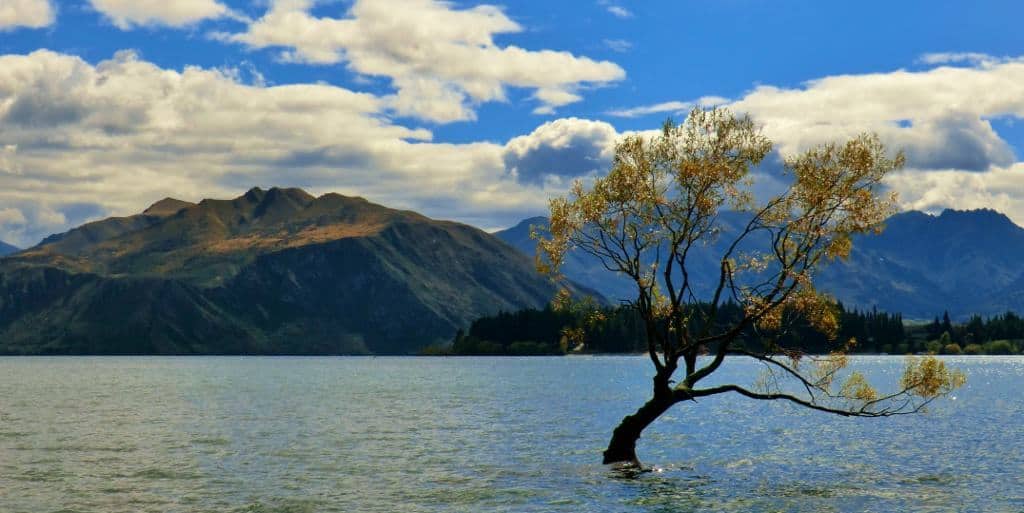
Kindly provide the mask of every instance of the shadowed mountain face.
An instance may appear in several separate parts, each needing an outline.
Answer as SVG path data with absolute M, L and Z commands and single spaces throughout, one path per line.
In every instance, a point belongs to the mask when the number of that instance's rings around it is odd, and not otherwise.
M 614 303 L 620 300 L 633 298 L 636 294 L 635 284 L 627 277 L 611 273 L 595 258 L 581 251 L 570 251 L 565 256 L 561 271 L 567 278 L 596 290 Z M 511 228 L 495 232 L 494 235 L 529 256 L 534 257 L 536 253 L 536 241 L 531 238 L 531 229 L 536 228 L 546 231 L 549 220 L 545 217 L 532 217 L 524 220 Z
M 534 270 L 532 261 L 493 236 L 467 225 L 430 219 L 413 212 L 389 209 L 365 200 L 333 194 L 314 197 L 298 189 L 253 189 L 234 200 L 204 200 L 196 204 L 165 198 L 139 215 L 94 222 L 44 240 L 41 244 L 0 262 L 0 353 L 406 353 L 451 336 L 473 318 L 499 311 L 541 306 L 554 296 L 554 286 Z
M 947 309 L 955 318 L 964 319 L 972 314 L 993 315 L 1011 310 L 1024 312 L 1024 296 L 1019 285 L 1024 281 L 1024 268 L 1020 256 L 1024 251 L 1024 230 L 1004 215 L 992 210 L 985 209 L 969 211 L 946 210 L 936 217 L 916 211 L 891 216 L 882 235 L 858 237 L 854 243 L 854 251 L 849 261 L 823 269 L 819 280 L 826 290 L 847 303 L 905 313 L 909 317 L 932 318 Z
M 19 251 L 19 248 L 1 241 L 0 242 L 0 257 L 8 255 Z
M 958 211 L 947 210 L 937 216 L 912 211 L 896 215 L 887 220 L 885 231 L 880 235 L 863 235 L 855 239 L 853 252 L 847 261 L 834 263 L 820 269 L 816 281 L 817 287 L 852 307 L 873 308 L 902 313 L 908 318 L 928 319 L 947 310 L 960 320 L 973 314 L 992 315 L 1011 310 L 1024 311 L 1024 265 L 1019 257 L 1024 253 L 1024 230 L 1004 215 L 991 210 Z M 610 274 L 595 258 L 575 251 L 567 257 L 563 271 L 568 278 L 599 291 L 611 299 L 632 297 L 635 293 L 630 280 Z M 698 250 L 690 256 L 691 276 L 716 278 L 721 247 L 742 221 L 742 215 L 729 212 L 722 215 L 724 228 L 720 241 Z M 529 225 L 546 226 L 546 218 L 527 219 L 515 227 L 494 234 L 527 254 L 533 255 L 535 244 L 529 237 Z M 711 280 L 702 280 L 708 283 L 698 283 L 697 289 L 706 293 Z
M 636 284 L 626 276 L 612 273 L 605 268 L 599 259 L 582 251 L 569 251 L 565 256 L 561 271 L 569 280 L 597 291 L 613 303 L 636 298 Z M 723 235 L 706 247 L 691 251 L 688 260 L 692 286 L 697 294 L 702 297 L 711 297 L 719 277 L 720 264 L 718 259 L 732 241 L 728 234 L 741 232 L 749 218 L 744 214 L 736 212 L 722 212 L 719 218 L 719 225 Z M 547 229 L 548 220 L 544 217 L 534 217 L 522 221 L 513 227 L 493 234 L 531 257 L 535 255 L 536 242 L 530 237 L 531 228 L 536 227 L 542 231 Z

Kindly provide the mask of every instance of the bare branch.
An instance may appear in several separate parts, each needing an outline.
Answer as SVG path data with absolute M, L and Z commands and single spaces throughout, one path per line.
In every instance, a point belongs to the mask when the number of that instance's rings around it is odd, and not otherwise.
M 705 389 L 689 390 L 677 390 L 676 394 L 680 401 L 694 398 L 715 395 L 728 392 L 735 392 L 753 399 L 764 400 L 784 400 L 815 410 L 846 417 L 864 417 L 873 418 L 912 414 L 920 412 L 931 400 L 927 400 L 911 409 L 891 409 L 877 411 L 849 410 L 830 407 L 806 400 L 790 394 L 782 393 L 757 393 L 736 385 L 730 384 Z

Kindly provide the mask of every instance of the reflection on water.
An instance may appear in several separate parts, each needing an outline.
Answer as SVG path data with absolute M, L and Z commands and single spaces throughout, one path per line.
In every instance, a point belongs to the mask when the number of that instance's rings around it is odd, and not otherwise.
M 881 419 L 847 419 L 734 397 L 717 397 L 679 405 L 651 428 L 641 441 L 641 458 L 655 470 L 638 474 L 620 474 L 599 464 L 604 442 L 617 421 L 647 398 L 649 361 L 632 357 L 560 358 L 0 358 L 0 512 L 102 511 L 107 512 L 450 512 L 505 511 L 526 512 L 627 511 L 674 512 L 749 511 L 1024 511 L 1024 453 L 1018 440 L 1024 423 L 1024 358 L 966 357 L 952 360 L 969 374 L 969 383 L 928 415 Z M 899 379 L 901 359 L 865 356 L 854 364 L 881 382 Z M 719 380 L 751 381 L 758 368 L 738 360 L 727 363 Z

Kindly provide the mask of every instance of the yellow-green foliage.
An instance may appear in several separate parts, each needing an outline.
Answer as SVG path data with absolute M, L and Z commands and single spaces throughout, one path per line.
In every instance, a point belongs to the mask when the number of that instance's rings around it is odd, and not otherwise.
M 963 353 L 969 355 L 981 355 L 985 353 L 984 347 L 978 344 L 969 344 L 963 348 Z
M 839 395 L 842 397 L 858 401 L 865 402 L 874 401 L 878 399 L 878 393 L 867 381 L 863 375 L 859 372 L 852 372 L 844 383 Z
M 550 223 L 546 233 L 536 233 L 538 268 L 556 277 L 567 251 L 582 250 L 597 258 L 609 270 L 629 278 L 637 285 L 634 306 L 647 326 L 648 353 L 665 384 L 677 369 L 685 368 L 688 375 L 676 380 L 676 389 L 691 395 L 699 392 L 695 384 L 718 369 L 727 354 L 746 354 L 766 364 L 768 372 L 758 384 L 772 398 L 789 397 L 778 378 L 796 380 L 806 394 L 802 404 L 849 415 L 885 415 L 917 410 L 922 404 L 903 400 L 910 396 L 931 399 L 963 384 L 963 375 L 949 370 L 937 359 L 909 360 L 903 390 L 881 395 L 857 372 L 844 374 L 853 340 L 824 357 L 809 357 L 810 365 L 801 365 L 801 355 L 767 341 L 767 350 L 755 354 L 733 345 L 744 330 L 753 328 L 763 333 L 779 332 L 795 314 L 833 339 L 838 333 L 837 307 L 813 287 L 814 272 L 820 263 L 849 257 L 855 235 L 880 231 L 882 222 L 895 211 L 895 195 L 879 195 L 885 175 L 905 164 L 902 153 L 891 156 L 876 135 L 862 134 L 845 142 L 821 145 L 785 158 L 784 168 L 790 179 L 787 190 L 755 206 L 750 172 L 771 152 L 772 144 L 749 117 L 732 115 L 728 110 L 695 108 L 681 125 L 666 123 L 659 135 L 642 134 L 627 136 L 616 145 L 613 164 L 607 175 L 595 178 L 589 185 L 577 180 L 570 194 L 550 201 Z M 720 271 L 712 276 L 690 276 L 687 259 L 691 248 L 714 245 L 724 232 L 736 237 L 719 258 Z M 746 211 L 751 219 L 745 228 L 728 231 L 719 225 L 719 214 L 726 209 Z M 728 298 L 738 302 L 743 314 L 729 326 L 719 326 L 716 308 Z M 713 297 L 700 297 L 692 282 L 699 280 L 714 289 Z M 711 362 L 700 368 L 697 357 L 706 351 L 715 355 Z M 567 329 L 565 339 L 577 344 L 581 333 Z M 772 241 L 759 248 L 749 248 L 755 240 Z M 568 303 L 568 296 L 560 296 L 555 303 Z
M 905 369 L 901 381 L 901 387 L 914 395 L 928 399 L 947 394 L 966 383 L 966 377 L 961 371 L 948 369 L 944 362 L 932 356 L 923 357 L 908 357 Z
M 955 343 L 950 343 L 943 346 L 942 351 L 943 354 L 952 355 L 958 355 L 963 353 L 963 351 L 959 345 Z
M 1007 355 L 1017 353 L 1013 343 L 1008 340 L 996 340 L 985 344 L 986 353 L 994 355 Z

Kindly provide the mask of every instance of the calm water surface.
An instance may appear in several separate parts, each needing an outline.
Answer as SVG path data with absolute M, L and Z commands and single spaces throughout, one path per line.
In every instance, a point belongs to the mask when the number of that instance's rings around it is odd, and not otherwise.
M 616 476 L 598 462 L 613 425 L 647 398 L 651 363 L 640 357 L 503 358 L 321 358 L 145 357 L 101 358 L 0 358 L 0 512 L 438 512 L 721 511 L 1024 512 L 1024 357 L 968 357 L 948 359 L 969 374 L 968 385 L 926 415 L 881 419 L 844 419 L 784 405 L 723 396 L 680 405 L 654 425 L 640 445 L 641 458 L 659 470 L 633 478 Z M 862 357 L 854 365 L 883 382 L 898 379 L 901 357 Z M 754 363 L 733 359 L 718 378 L 751 384 L 760 368 Z

